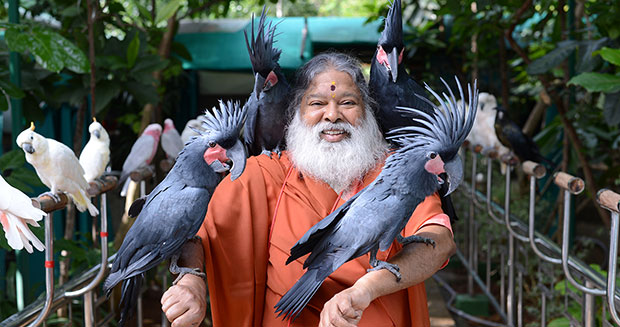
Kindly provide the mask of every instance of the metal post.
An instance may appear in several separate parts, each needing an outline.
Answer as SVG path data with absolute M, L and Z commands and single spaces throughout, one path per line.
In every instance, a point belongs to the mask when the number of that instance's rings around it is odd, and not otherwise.
M 44 320 L 50 312 L 54 295 L 54 268 L 53 245 L 53 213 L 47 213 L 45 220 L 45 260 L 46 282 L 46 301 L 43 308 L 35 320 L 28 326 L 33 327 L 39 326 Z
M 101 263 L 99 272 L 88 285 L 79 290 L 73 291 L 68 291 L 63 294 L 67 297 L 75 297 L 84 295 L 84 306 L 85 326 L 90 327 L 94 326 L 94 320 L 88 321 L 89 317 L 94 317 L 94 310 L 92 296 L 92 290 L 100 284 L 104 277 L 107 271 L 108 249 L 107 241 L 108 237 L 107 220 L 107 195 L 102 192 L 100 199 L 100 207 L 101 211 L 100 218 L 100 236 L 101 258 Z
M 595 327 L 596 325 L 595 313 L 596 307 L 595 302 L 595 298 L 592 294 L 584 293 L 584 304 L 583 313 L 584 327 Z M 588 280 L 586 280 L 585 283 L 586 287 L 594 288 L 595 284 Z
M 500 254 L 500 303 L 502 310 L 506 310 L 506 287 L 505 275 L 506 271 L 505 266 L 505 255 L 502 248 L 502 252 Z
M 607 281 L 607 299 L 610 313 L 613 319 L 616 324 L 620 325 L 620 317 L 617 312 L 614 299 L 615 298 L 614 294 L 615 290 L 616 279 L 617 259 L 618 248 L 619 212 L 612 212 L 611 217 L 610 244 L 609 259 L 609 263 Z
M 561 264 L 561 259 L 557 258 L 553 258 L 542 253 L 538 248 L 536 244 L 534 222 L 535 216 L 535 212 L 534 208 L 535 204 L 535 199 L 536 177 L 532 175 L 530 177 L 530 188 L 529 211 L 529 224 L 528 233 L 530 245 L 534 253 L 539 257 L 545 261 L 556 264 Z
M 620 325 L 620 318 L 617 312 L 615 302 L 616 271 L 617 267 L 618 249 L 618 240 L 620 208 L 620 195 L 612 191 L 605 189 L 597 191 L 597 201 L 602 207 L 610 211 L 611 215 L 610 238 L 610 243 L 608 264 L 607 285 L 606 293 L 607 297 L 607 302 L 612 319 L 618 325 Z
M 139 290 L 139 294 L 137 302 L 137 323 L 138 327 L 143 327 L 143 308 L 142 303 L 143 305 L 142 296 L 142 292 L 143 291 Z M 140 180 L 140 197 L 142 197 L 146 196 L 146 184 L 144 180 Z
M 507 166 L 505 178 L 505 192 L 504 215 L 504 222 L 509 233 L 512 236 L 523 242 L 527 242 L 529 241 L 528 237 L 521 236 L 513 230 L 511 225 L 510 218 L 510 207 L 511 185 L 511 166 Z
M 510 326 L 514 326 L 514 310 L 515 296 L 514 292 L 515 272 L 515 239 L 512 234 L 508 234 L 508 286 L 506 303 L 507 319 L 507 324 Z
M 474 231 L 475 227 L 474 218 L 475 214 L 476 182 L 476 169 L 477 155 L 475 151 L 471 151 L 472 156 L 471 187 L 471 194 L 469 210 L 468 223 L 467 222 L 468 230 L 468 235 L 467 239 L 468 251 L 467 250 L 468 258 L 468 265 L 476 272 L 478 271 L 474 265 L 474 256 L 476 255 L 474 252 L 474 243 L 475 235 Z M 467 279 L 468 283 L 467 286 L 468 294 L 472 296 L 474 291 L 473 288 L 473 278 L 472 274 L 468 274 Z
M 94 326 L 94 320 L 95 322 L 93 307 L 93 295 L 92 291 L 89 291 L 84 294 L 84 326 L 90 327 Z
M 497 223 L 499 224 L 503 224 L 503 223 L 502 219 L 501 219 L 495 215 L 493 211 L 491 206 L 492 200 L 491 201 L 492 185 L 492 159 L 489 157 L 487 157 L 487 178 L 486 183 L 487 181 L 486 190 L 486 200 L 487 212 L 492 219 Z
M 602 296 L 606 294 L 605 290 L 586 287 L 577 282 L 572 275 L 569 269 L 569 243 L 570 221 L 570 207 L 571 193 L 568 189 L 564 189 L 564 220 L 563 224 L 562 247 L 562 265 L 566 279 L 570 283 L 579 290 L 585 293 L 591 294 L 593 295 Z
M 522 271 L 519 271 L 518 276 L 518 281 L 519 287 L 518 294 L 517 315 L 517 321 L 518 327 L 523 327 L 523 275 Z

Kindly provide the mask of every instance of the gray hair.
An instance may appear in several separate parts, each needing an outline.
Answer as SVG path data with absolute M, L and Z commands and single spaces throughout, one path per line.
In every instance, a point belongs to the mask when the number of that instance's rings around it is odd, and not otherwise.
M 321 73 L 329 69 L 333 69 L 339 71 L 349 74 L 359 89 L 367 114 L 373 114 L 376 107 L 376 101 L 370 96 L 370 92 L 364 76 L 362 72 L 359 60 L 352 56 L 343 53 L 333 52 L 325 52 L 314 57 L 298 70 L 296 76 L 296 84 L 292 92 L 292 99 L 287 110 L 290 119 L 300 107 L 304 94 L 314 78 Z

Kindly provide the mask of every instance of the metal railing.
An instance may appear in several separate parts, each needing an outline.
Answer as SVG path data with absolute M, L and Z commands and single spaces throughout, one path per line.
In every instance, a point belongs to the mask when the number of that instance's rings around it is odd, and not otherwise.
M 524 162 L 520 167 L 529 180 L 529 206 L 527 224 L 511 213 L 511 169 L 516 167 L 515 157 L 505 156 L 498 160 L 508 166 L 505 173 L 505 190 L 503 207 L 492 201 L 493 163 L 498 161 L 494 152 L 480 155 L 480 147 L 463 148 L 471 153 L 471 182 L 462 182 L 461 191 L 468 198 L 469 212 L 466 223 L 461 225 L 467 230 L 454 233 L 464 237 L 463 243 L 467 253 L 463 254 L 457 249 L 457 257 L 468 273 L 467 292 L 473 294 L 475 282 L 485 295 L 500 318 L 500 322 L 475 317 L 457 308 L 453 304 L 457 293 L 439 275 L 433 276 L 449 293 L 448 310 L 466 320 L 488 326 L 525 326 L 524 292 L 523 281 L 528 265 L 538 270 L 539 274 L 551 280 L 551 285 L 539 278 L 537 288 L 529 288 L 530 299 L 536 291 L 540 293 L 540 322 L 543 327 L 547 325 L 550 299 L 559 303 L 562 295 L 555 291 L 553 285 L 564 280 L 565 285 L 563 311 L 572 326 L 592 327 L 596 325 L 596 298 L 604 299 L 599 320 L 604 326 L 620 325 L 620 320 L 616 307 L 620 301 L 620 291 L 615 287 L 620 204 L 620 195 L 606 189 L 599 191 L 597 198 L 599 205 L 611 212 L 610 247 L 608 259 L 608 273 L 606 277 L 569 253 L 569 244 L 571 216 L 571 198 L 583 191 L 585 185 L 582 179 L 560 172 L 554 174 L 553 181 L 563 194 L 562 244 L 558 245 L 547 237 L 535 230 L 536 181 L 546 175 L 545 167 L 535 162 Z M 486 195 L 476 190 L 477 161 L 482 155 L 486 160 Z M 486 283 L 478 275 L 478 258 L 486 255 Z M 581 317 L 573 317 L 566 309 L 575 300 L 583 309 Z M 501 231 L 485 235 L 479 231 L 482 224 L 493 225 Z M 486 244 L 486 252 L 482 253 L 477 243 Z M 498 264 L 499 268 L 492 272 L 492 262 Z M 477 211 L 483 211 L 485 215 L 477 215 Z M 488 217 L 488 221 L 481 221 L 484 216 Z M 571 290 L 572 286 L 578 291 Z
M 71 307 L 72 299 L 83 296 L 83 323 L 85 327 L 103 326 L 110 322 L 115 315 L 114 308 L 110 307 L 110 312 L 98 320 L 96 319 L 95 310 L 109 300 L 104 296 L 99 296 L 98 289 L 102 282 L 116 255 L 108 257 L 108 250 L 107 201 L 105 192 L 114 189 L 117 183 L 117 177 L 108 175 L 91 183 L 88 192 L 91 197 L 100 196 L 100 212 L 101 224 L 100 228 L 101 262 L 94 267 L 78 275 L 59 287 L 54 288 L 54 263 L 53 220 L 54 212 L 65 208 L 70 201 L 65 194 L 56 194 L 61 200 L 57 202 L 47 194 L 43 194 L 33 200 L 33 204 L 47 213 L 45 224 L 45 248 L 46 293 L 19 312 L 0 322 L 0 326 L 13 327 L 21 327 L 25 326 L 34 327 L 41 325 L 52 311 L 68 306 L 68 319 L 73 320 Z M 154 177 L 155 167 L 151 165 L 131 172 L 130 178 L 138 184 L 140 197 L 146 196 L 146 181 Z M 142 289 L 138 297 L 137 306 L 136 322 L 139 327 L 143 325 L 143 316 L 142 295 L 146 289 Z M 164 171 L 169 170 L 173 164 L 165 160 L 160 163 Z M 168 284 L 168 272 L 164 269 L 162 278 L 164 289 Z M 162 311 L 161 326 L 165 327 L 170 325 Z

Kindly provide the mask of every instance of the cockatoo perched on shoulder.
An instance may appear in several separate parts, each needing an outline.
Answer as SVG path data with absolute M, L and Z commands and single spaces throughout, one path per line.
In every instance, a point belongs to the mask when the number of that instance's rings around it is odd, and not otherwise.
M 181 138 L 184 145 L 185 144 L 194 136 L 198 136 L 200 134 L 194 130 L 204 131 L 204 128 L 202 126 L 202 121 L 199 119 L 192 119 L 187 122 L 185 127 L 181 134 Z
M 50 194 L 55 200 L 59 200 L 56 193 L 60 191 L 65 192 L 73 201 L 80 212 L 88 210 L 91 216 L 95 216 L 99 213 L 97 209 L 91 202 L 87 194 L 89 185 L 84 176 L 84 171 L 73 151 L 65 145 L 55 140 L 44 137 L 34 131 L 34 123 L 30 128 L 23 131 L 17 137 L 16 142 L 20 148 L 24 149 L 26 161 L 30 163 L 34 168 L 42 182 L 51 190 Z
M 45 212 L 33 206 L 30 198 L 19 190 L 9 185 L 0 175 L 0 222 L 4 230 L 8 243 L 13 249 L 18 250 L 24 249 L 30 253 L 33 253 L 33 245 L 38 251 L 43 251 L 45 247 L 42 243 L 32 232 L 28 227 L 26 223 L 39 228 L 38 222 L 47 214 Z
M 164 128 L 163 132 L 161 136 L 161 145 L 168 158 L 172 158 L 176 159 L 178 156 L 180 151 L 183 149 L 184 145 L 180 135 L 176 129 L 172 120 L 168 118 L 164 122 Z
M 490 151 L 495 150 L 500 155 L 507 154 L 510 150 L 501 144 L 496 134 L 494 125 L 497 109 L 497 101 L 494 95 L 484 92 L 480 92 L 476 117 L 473 128 L 467 138 L 468 141 L 473 145 L 479 145 L 483 148 L 482 152 L 486 154 Z
M 121 192 L 121 196 L 125 196 L 130 182 L 129 175 L 131 172 L 149 165 L 156 154 L 162 130 L 162 126 L 156 123 L 148 125 L 141 135 L 133 145 L 130 152 L 123 165 L 123 169 L 121 174 L 120 183 L 124 185 Z
M 110 151 L 109 147 L 110 143 L 109 135 L 102 125 L 93 118 L 93 123 L 90 124 L 89 129 L 90 137 L 89 141 L 84 148 L 79 158 L 80 163 L 85 172 L 84 176 L 87 182 L 91 182 L 103 175 L 104 171 L 110 160 Z

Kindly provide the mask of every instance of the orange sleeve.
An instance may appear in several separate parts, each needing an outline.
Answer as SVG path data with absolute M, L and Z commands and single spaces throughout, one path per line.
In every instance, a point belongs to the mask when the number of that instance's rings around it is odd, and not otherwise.
M 241 177 L 233 182 L 227 177 L 219 184 L 210 201 L 206 217 L 197 235 L 201 236 L 205 255 L 205 264 L 211 307 L 212 318 L 215 326 L 260 326 L 262 319 L 266 279 L 267 250 L 266 246 L 269 229 L 268 210 L 269 202 L 268 195 L 269 191 L 265 183 L 261 169 L 253 159 L 249 159 L 245 171 Z
M 409 221 L 404 229 L 404 236 L 410 236 L 414 234 L 429 220 L 440 214 L 444 214 L 441 205 L 441 201 L 438 194 L 436 193 L 429 196 L 421 203 L 417 206 L 412 215 Z

